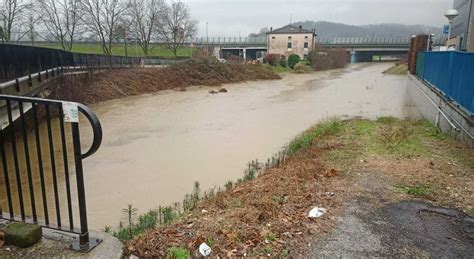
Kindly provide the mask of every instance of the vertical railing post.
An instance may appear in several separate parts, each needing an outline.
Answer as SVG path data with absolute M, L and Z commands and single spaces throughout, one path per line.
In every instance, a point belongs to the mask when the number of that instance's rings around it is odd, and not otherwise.
M 82 154 L 80 141 L 79 122 L 72 122 L 72 133 L 73 141 L 74 157 L 76 173 L 76 177 L 78 196 L 79 213 L 80 223 L 79 249 L 80 250 L 88 249 L 87 248 L 89 244 L 89 236 L 87 220 L 86 200 L 84 182 L 82 162 Z

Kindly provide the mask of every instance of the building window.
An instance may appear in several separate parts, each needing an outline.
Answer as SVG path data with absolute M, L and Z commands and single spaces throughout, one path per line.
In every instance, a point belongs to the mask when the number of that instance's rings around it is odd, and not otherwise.
M 291 49 L 292 47 L 292 43 L 290 41 L 287 46 L 288 46 L 288 49 Z
M 292 36 L 288 36 L 288 40 L 291 40 L 292 38 Z
M 273 36 L 272 38 L 274 41 L 275 37 L 275 36 Z
M 305 39 L 308 39 L 310 37 L 306 36 L 305 35 Z
M 304 60 L 308 60 L 308 54 L 304 54 Z
M 306 48 L 307 49 L 309 45 L 308 42 L 305 42 L 304 44 L 304 48 Z

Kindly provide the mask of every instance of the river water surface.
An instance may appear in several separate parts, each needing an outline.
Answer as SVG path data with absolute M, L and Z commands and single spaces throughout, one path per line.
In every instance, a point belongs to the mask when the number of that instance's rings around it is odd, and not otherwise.
M 221 186 L 227 181 L 242 177 L 247 162 L 256 159 L 263 161 L 278 151 L 296 135 L 321 120 L 337 116 L 343 118 L 360 116 L 372 119 L 381 116 L 411 117 L 415 115 L 406 97 L 406 76 L 382 75 L 381 73 L 394 64 L 355 64 L 346 69 L 300 75 L 294 74 L 285 75 L 282 80 L 262 81 L 225 85 L 229 92 L 215 95 L 208 94 L 210 87 L 191 87 L 186 92 L 168 91 L 108 101 L 91 106 L 103 124 L 104 136 L 102 146 L 96 154 L 84 161 L 89 226 L 94 229 L 100 229 L 106 225 L 116 226 L 123 216 L 121 210 L 131 203 L 138 208 L 140 213 L 159 206 L 181 201 L 185 194 L 191 192 L 194 181 L 200 181 L 202 189 Z M 86 147 L 90 133 L 85 131 L 82 137 Z

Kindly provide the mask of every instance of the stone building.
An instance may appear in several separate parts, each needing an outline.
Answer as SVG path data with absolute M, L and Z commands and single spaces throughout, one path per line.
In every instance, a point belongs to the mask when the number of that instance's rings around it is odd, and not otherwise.
M 301 26 L 297 27 L 292 25 L 288 25 L 281 28 L 274 30 L 271 29 L 271 31 L 267 33 L 268 49 L 268 54 L 279 54 L 283 55 L 287 57 L 292 54 L 296 54 L 299 55 L 301 59 L 306 59 L 310 51 L 314 50 L 316 42 L 316 35 L 314 30 L 312 31 L 304 29 Z

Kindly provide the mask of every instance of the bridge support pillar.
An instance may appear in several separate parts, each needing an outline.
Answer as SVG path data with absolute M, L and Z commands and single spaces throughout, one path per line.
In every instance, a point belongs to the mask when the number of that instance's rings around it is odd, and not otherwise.
M 350 53 L 350 63 L 352 64 L 357 63 L 357 52 L 353 50 L 351 50 Z

